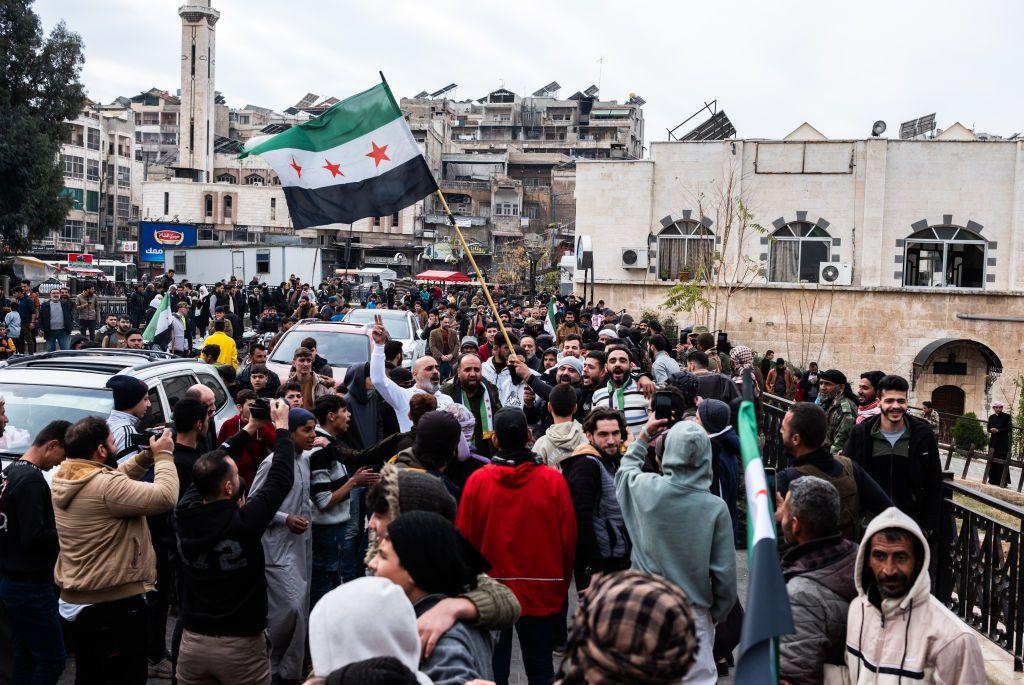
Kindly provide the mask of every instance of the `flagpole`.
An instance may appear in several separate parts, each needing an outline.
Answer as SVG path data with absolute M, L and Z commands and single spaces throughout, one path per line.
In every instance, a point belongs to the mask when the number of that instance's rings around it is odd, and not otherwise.
M 515 355 L 509 336 L 499 315 L 495 304 L 491 296 L 486 283 L 469 247 L 447 203 L 442 191 L 438 187 L 436 194 L 442 205 L 450 225 L 454 230 L 465 253 L 468 257 L 476 275 L 492 313 L 509 350 L 510 357 L 514 357 Z

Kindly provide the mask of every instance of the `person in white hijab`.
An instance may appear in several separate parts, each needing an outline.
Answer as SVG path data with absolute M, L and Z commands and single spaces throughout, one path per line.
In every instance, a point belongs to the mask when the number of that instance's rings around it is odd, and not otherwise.
M 431 679 L 419 670 L 421 647 L 414 610 L 401 587 L 382 577 L 362 577 L 346 583 L 324 595 L 311 611 L 309 623 L 309 645 L 314 675 L 325 678 L 335 671 L 349 664 L 377 657 L 393 657 L 415 673 L 420 685 L 433 685 Z

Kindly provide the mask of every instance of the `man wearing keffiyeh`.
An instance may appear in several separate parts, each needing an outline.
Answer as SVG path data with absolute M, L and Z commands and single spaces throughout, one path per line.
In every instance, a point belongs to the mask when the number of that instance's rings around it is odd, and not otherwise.
M 697 650 L 697 639 L 690 602 L 682 590 L 661 577 L 636 571 L 625 571 L 594 578 L 589 590 L 582 598 L 572 626 L 559 685 L 610 685 L 624 683 L 651 685 L 678 683 L 691 669 Z

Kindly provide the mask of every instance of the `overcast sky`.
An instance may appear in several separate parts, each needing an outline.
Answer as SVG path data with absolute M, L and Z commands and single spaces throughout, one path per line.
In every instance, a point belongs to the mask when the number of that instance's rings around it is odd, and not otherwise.
M 665 139 L 667 131 L 713 99 L 729 114 L 741 137 L 781 137 L 807 120 L 829 137 L 864 137 L 878 118 L 888 123 L 887 136 L 898 137 L 899 122 L 935 112 L 940 128 L 959 121 L 974 129 L 1008 136 L 1024 129 L 1024 89 L 1022 85 L 1024 3 L 1018 0 L 845 2 L 737 0 L 727 3 L 547 0 L 488 3 L 390 0 L 361 1 L 212 0 L 222 16 L 217 26 L 216 85 L 234 108 L 250 103 L 283 110 L 307 92 L 343 97 L 373 85 L 382 69 L 398 97 L 458 83 L 457 99 L 478 98 L 501 85 L 523 95 L 557 79 L 563 98 L 599 80 L 603 98 L 625 101 L 632 92 L 645 98 L 646 142 Z M 84 38 L 86 61 L 82 77 L 91 98 L 105 102 L 155 86 L 173 92 L 179 88 L 180 24 L 177 0 L 37 0 L 36 7 L 48 29 L 61 18 Z

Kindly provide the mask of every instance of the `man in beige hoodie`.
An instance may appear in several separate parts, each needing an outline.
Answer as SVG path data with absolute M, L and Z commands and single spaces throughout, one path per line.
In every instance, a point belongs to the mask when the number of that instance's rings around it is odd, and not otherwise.
M 168 429 L 158 438 L 151 438 L 149 447 L 117 466 L 114 439 L 105 420 L 90 416 L 69 427 L 65 440 L 66 459 L 54 475 L 51 491 L 60 548 L 54 575 L 61 594 L 60 612 L 72 624 L 78 682 L 145 684 L 147 676 L 147 626 L 144 594 L 155 586 L 156 562 L 146 517 L 165 513 L 175 505 L 178 494 L 178 479 L 173 459 L 174 442 Z M 140 481 L 151 467 L 154 471 L 153 483 Z
M 577 447 L 587 443 L 587 439 L 579 422 L 575 421 L 573 417 L 576 411 L 576 392 L 572 385 L 560 384 L 553 388 L 548 398 L 548 410 L 554 422 L 546 431 L 544 435 L 536 441 L 533 447 L 534 453 L 544 458 L 548 465 L 561 470 L 560 463 L 573 454 Z

